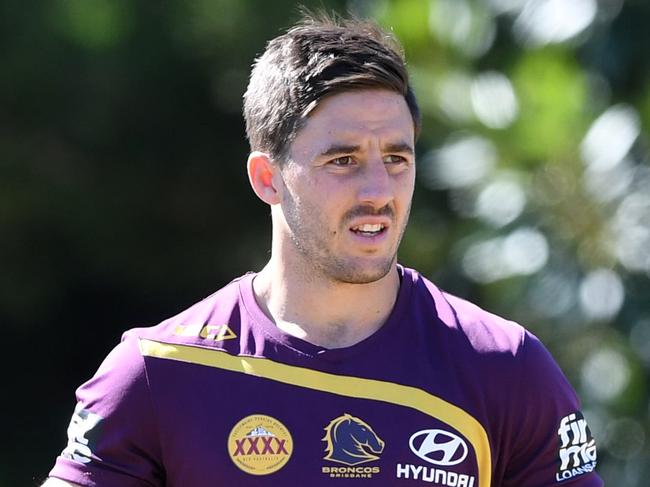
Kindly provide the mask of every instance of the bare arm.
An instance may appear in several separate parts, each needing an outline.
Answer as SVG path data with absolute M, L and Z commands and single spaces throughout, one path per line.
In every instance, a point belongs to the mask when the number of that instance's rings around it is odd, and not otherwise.
M 54 477 L 50 477 L 43 483 L 41 487 L 83 487 L 78 484 L 71 483 Z

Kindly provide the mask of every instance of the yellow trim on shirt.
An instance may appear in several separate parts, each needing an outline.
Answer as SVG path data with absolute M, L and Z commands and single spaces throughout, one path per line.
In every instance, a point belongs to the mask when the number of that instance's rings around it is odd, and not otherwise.
M 234 356 L 220 350 L 209 349 L 193 346 L 164 343 L 146 339 L 139 339 L 140 352 L 146 356 L 197 364 L 251 375 L 301 387 L 349 397 L 381 401 L 414 409 L 446 423 L 464 435 L 474 447 L 478 466 L 478 487 L 490 487 L 491 471 L 491 453 L 486 431 L 476 419 L 462 409 L 436 396 L 417 388 L 395 383 L 349 376 L 342 376 L 275 362 L 265 358 Z

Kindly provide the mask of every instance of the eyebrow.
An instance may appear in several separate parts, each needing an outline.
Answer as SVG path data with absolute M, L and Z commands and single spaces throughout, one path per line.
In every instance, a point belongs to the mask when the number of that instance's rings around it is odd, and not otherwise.
M 383 150 L 387 152 L 407 153 L 413 156 L 414 152 L 413 147 L 409 144 L 405 142 L 400 142 L 396 143 L 390 143 L 382 147 Z
M 319 153 L 319 156 L 324 157 L 340 154 L 358 152 L 361 150 L 361 146 L 348 144 L 338 144 L 329 147 L 323 151 Z M 390 143 L 381 147 L 382 151 L 387 152 L 407 153 L 413 155 L 414 151 L 411 145 L 405 142 L 399 142 L 395 143 Z

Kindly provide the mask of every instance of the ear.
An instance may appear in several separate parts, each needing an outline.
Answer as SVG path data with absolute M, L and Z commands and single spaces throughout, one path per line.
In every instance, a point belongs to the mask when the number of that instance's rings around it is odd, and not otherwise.
M 273 162 L 268 154 L 254 150 L 248 157 L 247 166 L 247 170 L 249 181 L 255 193 L 261 200 L 270 205 L 278 204 L 280 201 L 280 196 L 276 184 L 276 180 L 282 178 L 275 178 L 276 174 L 280 169 Z

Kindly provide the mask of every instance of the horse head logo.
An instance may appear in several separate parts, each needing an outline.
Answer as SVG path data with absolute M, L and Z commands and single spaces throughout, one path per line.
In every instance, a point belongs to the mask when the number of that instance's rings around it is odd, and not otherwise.
M 352 466 L 378 459 L 384 448 L 384 443 L 367 423 L 346 413 L 334 419 L 324 428 L 326 433 L 323 439 L 326 443 L 326 455 L 324 459 Z

